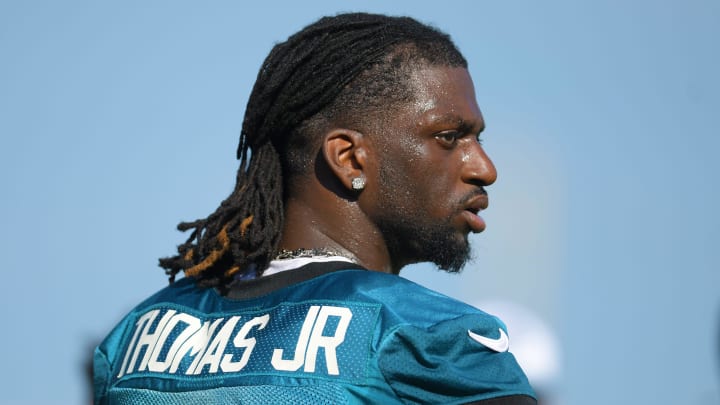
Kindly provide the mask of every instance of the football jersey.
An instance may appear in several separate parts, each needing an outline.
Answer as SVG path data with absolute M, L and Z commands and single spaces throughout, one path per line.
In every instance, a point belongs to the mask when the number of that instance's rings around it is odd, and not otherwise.
M 499 319 L 458 301 L 418 285 L 399 276 L 361 269 L 350 263 L 311 263 L 301 268 L 244 282 L 224 297 L 214 289 L 197 287 L 193 278 L 184 278 L 161 290 L 131 311 L 95 351 L 94 366 L 95 403 L 130 404 L 240 403 L 246 404 L 463 403 L 508 396 L 535 396 L 526 378 L 509 350 L 506 327 Z

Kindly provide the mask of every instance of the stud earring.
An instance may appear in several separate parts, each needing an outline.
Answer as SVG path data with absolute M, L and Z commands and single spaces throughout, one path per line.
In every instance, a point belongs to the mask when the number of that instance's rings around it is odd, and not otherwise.
M 366 179 L 363 177 L 356 177 L 352 179 L 352 189 L 355 190 L 360 191 L 358 190 L 363 190 L 366 184 Z

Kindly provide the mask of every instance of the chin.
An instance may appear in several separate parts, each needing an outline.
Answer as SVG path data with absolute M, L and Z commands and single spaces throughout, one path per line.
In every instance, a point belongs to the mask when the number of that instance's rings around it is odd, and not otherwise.
M 428 220 L 398 221 L 398 217 L 394 216 L 379 222 L 381 233 L 393 236 L 387 239 L 388 247 L 392 257 L 405 264 L 424 262 L 431 262 L 441 269 L 450 273 L 459 273 L 471 255 L 468 238 L 469 232 L 467 225 L 454 224 L 450 219 L 446 221 Z
M 447 245 L 444 249 L 435 252 L 431 261 L 442 270 L 451 273 L 459 273 L 465 265 L 470 260 L 470 250 L 469 245 L 465 239 L 460 243 L 451 245 Z

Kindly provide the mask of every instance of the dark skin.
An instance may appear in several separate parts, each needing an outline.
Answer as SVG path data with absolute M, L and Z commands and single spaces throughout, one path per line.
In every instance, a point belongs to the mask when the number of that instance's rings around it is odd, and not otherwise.
M 368 269 L 397 274 L 404 265 L 429 260 L 443 267 L 443 257 L 428 257 L 427 252 L 437 248 L 455 254 L 467 249 L 468 232 L 483 232 L 486 223 L 476 214 L 487 207 L 488 199 L 484 189 L 496 180 L 497 171 L 477 138 L 484 128 L 484 121 L 476 102 L 472 81 L 464 68 L 432 67 L 417 67 L 410 77 L 415 96 L 414 100 L 401 106 L 394 106 L 380 116 L 364 118 L 366 122 L 372 121 L 363 128 L 348 129 L 340 125 L 332 125 L 323 133 L 321 150 L 314 163 L 314 176 L 298 176 L 292 179 L 286 205 L 286 218 L 281 245 L 282 249 L 323 248 L 341 253 Z M 511 395 L 472 403 L 487 405 L 536 405 L 535 399 L 522 395 Z M 365 176 L 366 186 L 362 191 L 352 190 L 352 179 Z M 421 236 L 423 231 L 442 242 L 439 247 L 430 240 Z
M 415 99 L 376 116 L 368 117 L 363 128 L 350 129 L 331 125 L 322 136 L 323 141 L 315 165 L 315 175 L 294 179 L 295 184 L 286 202 L 286 220 L 280 247 L 289 250 L 303 248 L 324 248 L 337 251 L 352 258 L 365 268 L 397 274 L 404 265 L 423 261 L 434 261 L 442 267 L 444 259 L 428 256 L 428 251 L 439 250 L 429 242 L 438 240 L 451 252 L 466 250 L 468 233 L 484 231 L 485 223 L 476 214 L 487 207 L 488 201 L 483 188 L 496 180 L 496 170 L 478 140 L 484 121 L 476 101 L 472 80 L 465 68 L 418 66 L 409 76 Z M 361 191 L 352 190 L 352 179 L 364 176 L 367 186 Z M 425 241 L 416 235 L 434 234 L 435 230 L 439 234 Z

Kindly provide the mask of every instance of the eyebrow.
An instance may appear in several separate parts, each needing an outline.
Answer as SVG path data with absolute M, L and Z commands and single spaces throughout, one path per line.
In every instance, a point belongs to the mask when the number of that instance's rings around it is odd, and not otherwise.
M 449 124 L 454 125 L 461 131 L 467 133 L 475 133 L 474 129 L 479 126 L 478 134 L 482 133 L 486 127 L 483 121 L 477 122 L 470 122 L 457 115 L 452 114 L 437 117 L 434 121 L 435 124 Z

